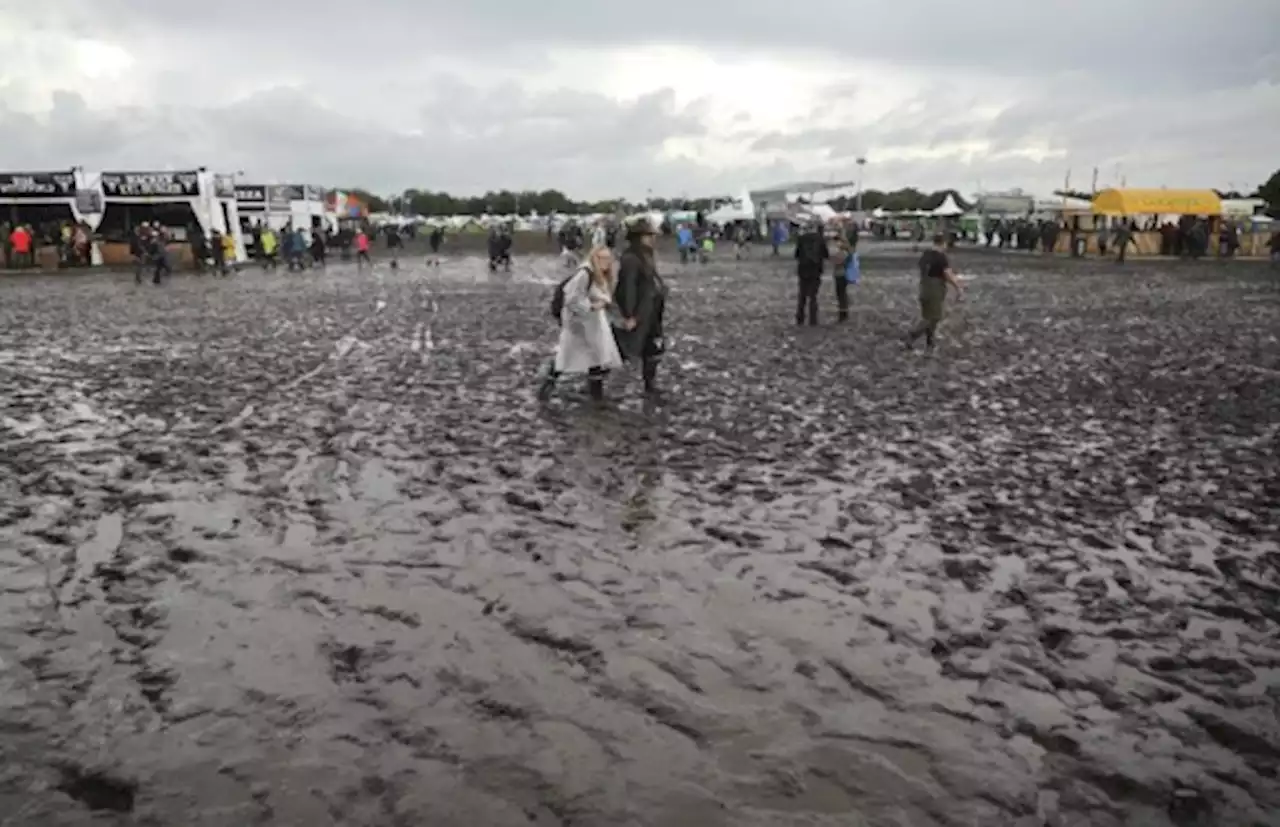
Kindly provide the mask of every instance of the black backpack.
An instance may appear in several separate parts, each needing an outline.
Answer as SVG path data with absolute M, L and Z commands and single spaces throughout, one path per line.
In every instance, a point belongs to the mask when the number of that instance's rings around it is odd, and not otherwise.
M 560 322 L 564 304 L 564 292 L 567 284 L 573 277 L 577 275 L 577 269 L 573 273 L 563 279 L 554 290 L 550 306 L 551 316 L 555 321 Z

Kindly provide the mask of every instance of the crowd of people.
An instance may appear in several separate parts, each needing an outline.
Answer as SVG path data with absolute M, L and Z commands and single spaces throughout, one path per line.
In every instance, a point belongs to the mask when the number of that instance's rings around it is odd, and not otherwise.
M 0 239 L 3 243 L 3 269 L 23 269 L 35 267 L 40 263 L 36 259 L 36 251 L 43 247 L 50 247 L 56 252 L 58 267 L 78 267 L 89 266 L 92 262 L 92 232 L 86 222 L 61 221 L 44 223 L 38 226 L 28 223 L 0 223 Z
M 544 373 L 538 398 L 549 400 L 559 380 L 566 375 L 585 376 L 589 398 L 596 403 L 603 402 L 606 377 L 628 362 L 639 362 L 646 394 L 658 394 L 656 380 L 660 358 L 664 354 L 663 319 L 667 290 L 654 262 L 654 240 L 660 233 L 644 218 L 627 228 L 627 246 L 619 258 L 616 278 L 614 274 L 614 251 L 608 243 L 594 243 L 578 268 L 558 285 L 552 296 L 551 314 L 560 327 L 556 353 Z M 858 249 L 859 230 L 852 224 L 831 232 L 816 220 L 801 227 L 795 243 L 797 285 L 796 326 L 818 326 L 821 283 L 828 265 L 832 270 L 837 325 L 850 319 L 850 290 L 861 282 L 862 271 Z M 938 327 L 943 319 L 948 294 L 961 298 L 965 287 L 952 268 L 947 252 L 951 237 L 939 232 L 918 260 L 920 320 L 903 337 L 903 345 L 910 351 L 923 338 L 928 352 L 936 348 Z M 577 237 L 572 229 L 561 235 L 566 254 L 572 254 Z M 676 236 L 681 250 L 688 246 L 679 234 L 692 228 L 680 227 Z

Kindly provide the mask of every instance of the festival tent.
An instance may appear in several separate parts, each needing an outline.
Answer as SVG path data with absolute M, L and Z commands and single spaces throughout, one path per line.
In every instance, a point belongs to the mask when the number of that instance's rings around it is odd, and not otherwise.
M 962 215 L 965 211 L 956 202 L 952 193 L 948 193 L 942 203 L 936 208 L 928 214 L 935 217 L 956 217 Z
M 706 220 L 710 223 L 722 225 L 739 221 L 753 221 L 756 217 L 753 210 L 746 210 L 731 203 L 723 205 L 705 216 Z
M 739 221 L 757 221 L 756 209 L 748 192 L 744 190 L 738 199 L 732 202 L 724 204 L 705 217 L 708 222 L 721 225 Z
M 1223 214 L 1221 198 L 1212 190 L 1123 189 L 1104 189 L 1095 196 L 1092 203 L 1093 214 L 1117 216 L 1156 215 L 1188 215 L 1215 216 Z
M 225 209 L 225 199 L 235 195 L 227 191 L 225 182 L 219 190 L 217 175 L 203 168 L 187 171 L 107 171 L 86 176 L 86 184 L 97 188 L 101 193 L 102 212 L 95 214 L 85 214 L 85 220 L 100 234 L 126 236 L 139 221 L 154 221 L 173 230 L 175 240 L 186 240 L 186 230 L 193 222 L 206 234 L 216 230 L 223 233 L 232 233 L 237 239 L 237 252 L 242 249 L 237 227 L 227 224 L 237 211 Z

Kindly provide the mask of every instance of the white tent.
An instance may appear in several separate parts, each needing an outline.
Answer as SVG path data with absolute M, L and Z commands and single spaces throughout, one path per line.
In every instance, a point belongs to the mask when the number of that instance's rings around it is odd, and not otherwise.
M 738 221 L 752 221 L 757 219 L 756 210 L 748 192 L 744 190 L 738 199 L 732 202 L 722 205 L 706 216 L 708 222 L 721 225 Z
M 734 204 L 725 204 L 705 216 L 707 222 L 721 225 L 739 221 L 746 221 L 755 220 L 755 215 L 753 211 L 745 210 Z
M 964 211 L 956 202 L 952 194 L 948 193 L 943 203 L 931 211 L 930 215 L 937 217 L 954 217 L 962 215 Z

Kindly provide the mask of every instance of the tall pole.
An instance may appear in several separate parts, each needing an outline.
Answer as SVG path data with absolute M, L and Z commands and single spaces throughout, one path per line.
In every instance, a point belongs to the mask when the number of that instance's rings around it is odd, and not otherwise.
M 856 211 L 861 214 L 863 207 L 863 173 L 866 163 L 866 157 L 859 157 L 855 160 L 858 166 L 858 178 L 856 200 Z

